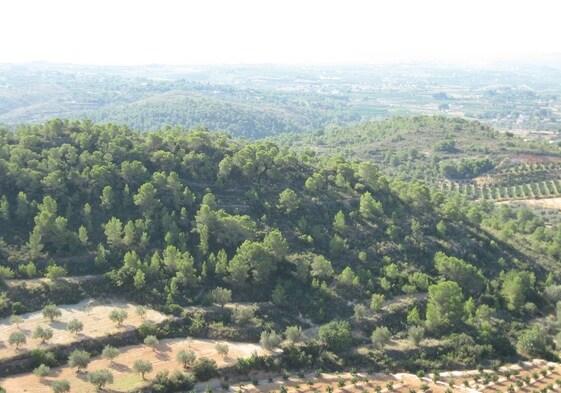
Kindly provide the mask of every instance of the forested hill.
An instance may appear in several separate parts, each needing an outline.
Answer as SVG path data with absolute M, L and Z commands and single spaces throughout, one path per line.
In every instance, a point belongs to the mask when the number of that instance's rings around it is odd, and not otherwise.
M 559 254 L 542 252 L 539 259 L 481 229 L 483 216 L 488 228 L 514 220 L 510 228 L 536 229 L 541 221 L 530 213 L 519 217 L 496 210 L 492 205 L 472 205 L 460 199 L 449 199 L 419 183 L 389 182 L 374 164 L 351 162 L 338 155 L 320 160 L 309 153 L 298 153 L 267 142 L 251 143 L 231 139 L 226 134 L 172 129 L 145 134 L 121 126 L 52 120 L 43 125 L 23 126 L 14 132 L 0 131 L 0 273 L 3 278 L 107 273 L 114 291 L 176 312 L 183 305 L 202 302 L 221 287 L 236 300 L 274 302 L 279 308 L 321 323 L 380 308 L 380 301 L 403 294 L 428 293 L 428 305 L 417 305 L 408 319 L 399 319 L 392 328 L 397 332 L 422 323 L 433 337 L 460 331 L 469 337 L 467 347 L 478 344 L 487 356 L 513 352 L 511 344 L 529 317 L 547 309 L 544 293 L 557 297 L 556 275 L 548 275 L 543 266 L 556 267 Z M 557 228 L 543 229 L 539 241 L 543 247 L 558 236 Z M 4 294 L 0 313 L 10 314 L 9 294 Z M 369 336 L 374 326 L 357 322 L 356 328 Z
M 382 166 L 385 173 L 413 179 L 433 180 L 438 179 L 470 179 L 487 172 L 498 166 L 506 160 L 526 154 L 561 157 L 561 150 L 558 144 L 554 144 L 541 140 L 525 140 L 508 132 L 499 132 L 493 128 L 480 122 L 455 117 L 435 116 L 411 116 L 371 122 L 365 122 L 345 127 L 332 127 L 324 132 L 285 134 L 273 138 L 276 143 L 298 149 L 311 149 L 321 154 L 342 154 L 346 157 L 370 161 Z

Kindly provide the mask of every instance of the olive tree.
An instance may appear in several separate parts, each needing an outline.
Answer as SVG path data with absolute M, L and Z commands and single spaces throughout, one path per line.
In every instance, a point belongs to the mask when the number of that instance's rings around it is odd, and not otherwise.
M 148 335 L 144 340 L 144 344 L 152 349 L 154 352 L 159 343 L 159 340 L 153 335 Z
M 101 369 L 93 372 L 89 372 L 87 378 L 90 383 L 95 386 L 97 390 L 101 390 L 105 385 L 109 383 L 113 383 L 114 379 L 113 375 L 110 371 L 105 369 Z
M 68 365 L 72 368 L 76 367 L 78 372 L 87 367 L 90 362 L 91 356 L 89 352 L 82 350 L 75 349 L 69 356 L 68 361 Z
M 109 319 L 113 322 L 120 326 L 128 316 L 128 314 L 125 310 L 119 309 L 114 309 L 110 312 L 109 317 Z
M 145 374 L 151 372 L 153 368 L 152 364 L 148 361 L 142 360 L 136 360 L 133 365 L 133 369 L 135 372 L 140 374 L 143 380 L 145 379 Z
M 270 350 L 274 348 L 279 346 L 282 340 L 282 338 L 280 334 L 278 334 L 274 331 L 263 331 L 261 334 L 260 341 L 260 345 L 265 349 Z
M 103 359 L 109 360 L 111 363 L 120 353 L 119 349 L 110 345 L 106 345 L 102 351 L 101 355 Z
M 137 305 L 135 309 L 136 314 L 142 319 L 143 319 L 146 317 L 147 311 L 146 307 L 141 305 Z
M 48 304 L 50 305 L 46 305 L 42 310 L 42 316 L 48 319 L 52 322 L 57 318 L 61 316 L 62 314 L 61 310 L 57 308 L 57 306 L 53 304 Z
M 45 364 L 41 364 L 41 365 L 34 369 L 33 373 L 42 381 L 45 377 L 49 375 L 50 371 L 50 367 L 46 366 Z
M 177 354 L 176 358 L 179 363 L 181 363 L 184 368 L 186 368 L 194 363 L 196 359 L 196 356 L 194 351 L 190 350 L 181 349 Z
M 391 334 L 388 328 L 386 327 L 378 327 L 373 331 L 371 336 L 371 340 L 375 348 L 382 348 L 387 344 L 388 344 L 391 338 Z
M 37 326 L 33 333 L 32 337 L 36 339 L 40 339 L 42 343 L 44 343 L 48 340 L 52 338 L 54 333 L 52 329 L 47 327 L 48 328 L 44 328 L 41 326 Z
M 424 337 L 425 331 L 424 327 L 420 326 L 412 326 L 408 328 L 408 336 L 415 346 L 417 346 L 420 344 Z
M 82 331 L 84 327 L 83 323 L 77 319 L 75 318 L 68 322 L 67 327 L 66 327 L 68 331 L 76 335 Z
M 19 346 L 26 343 L 26 337 L 24 333 L 20 331 L 16 331 L 16 332 L 11 333 L 9 337 L 8 342 L 10 345 L 15 345 L 17 350 L 18 348 L 19 350 Z
M 228 344 L 224 343 L 216 343 L 215 348 L 216 352 L 223 357 L 227 356 L 229 352 L 229 348 Z

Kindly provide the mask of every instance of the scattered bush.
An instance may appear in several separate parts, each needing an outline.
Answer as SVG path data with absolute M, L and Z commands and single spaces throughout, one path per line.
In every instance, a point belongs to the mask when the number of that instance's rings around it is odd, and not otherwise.
M 195 361 L 192 368 L 195 378 L 199 381 L 205 381 L 210 379 L 219 375 L 217 364 L 214 360 L 205 357 L 201 357 Z

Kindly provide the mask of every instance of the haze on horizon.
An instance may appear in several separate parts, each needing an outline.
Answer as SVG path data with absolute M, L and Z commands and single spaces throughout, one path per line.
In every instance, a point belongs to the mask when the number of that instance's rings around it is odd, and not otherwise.
M 247 64 L 268 63 L 291 64 L 327 64 L 372 63 L 404 61 L 438 61 L 467 64 L 561 54 L 561 25 L 557 20 L 561 6 L 556 1 L 540 0 L 511 2 L 476 0 L 443 1 L 439 0 L 414 1 L 402 0 L 362 1 L 356 0 L 334 1 L 304 1 L 214 0 L 194 2 L 175 1 L 89 0 L 20 0 L 3 2 L 0 6 L 2 21 L 0 25 L 0 63 L 46 62 L 102 65 L 183 64 Z

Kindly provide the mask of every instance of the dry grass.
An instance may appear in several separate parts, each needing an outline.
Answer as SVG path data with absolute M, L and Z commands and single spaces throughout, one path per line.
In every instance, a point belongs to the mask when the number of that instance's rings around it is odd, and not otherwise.
M 135 311 L 136 305 L 117 301 L 111 302 L 107 301 L 102 304 L 96 305 L 88 309 L 85 308 L 87 300 L 74 305 L 58 306 L 63 314 L 53 322 L 43 317 L 40 311 L 22 315 L 24 321 L 19 324 L 19 328 L 14 324 L 10 324 L 9 318 L 0 319 L 0 358 L 5 358 L 13 356 L 22 352 L 37 348 L 45 349 L 53 345 L 70 343 L 89 338 L 101 337 L 109 334 L 132 330 L 139 326 L 143 321 L 160 322 L 166 319 L 166 316 L 149 308 L 144 319 L 138 316 Z M 50 327 L 55 335 L 45 344 L 41 344 L 40 340 L 32 338 L 33 332 L 37 326 Z M 27 342 L 17 350 L 8 344 L 9 335 L 18 330 L 24 332 Z M 114 309 L 123 309 L 128 313 L 128 317 L 120 327 L 109 319 L 109 312 Z M 67 323 L 75 318 L 82 322 L 84 326 L 83 331 L 77 335 L 71 333 L 66 330 Z
M 193 350 L 198 358 L 203 356 L 216 360 L 218 367 L 222 367 L 235 364 L 237 358 L 247 358 L 254 352 L 261 354 L 268 353 L 259 346 L 254 344 L 226 342 L 229 346 L 229 353 L 225 358 L 217 354 L 215 348 L 217 341 L 207 340 L 166 339 L 161 341 L 155 351 L 143 345 L 120 347 L 121 354 L 112 362 L 97 357 L 88 365 L 87 370 L 92 371 L 102 369 L 109 369 L 114 375 L 114 383 L 106 386 L 104 392 L 124 392 L 138 388 L 147 382 L 133 372 L 133 365 L 135 361 L 140 359 L 150 361 L 153 366 L 153 371 L 145 376 L 148 380 L 153 377 L 160 371 L 167 370 L 172 372 L 183 368 L 176 360 L 176 356 L 180 349 Z M 27 392 L 32 393 L 51 392 L 50 385 L 56 379 L 67 379 L 71 385 L 71 392 L 90 393 L 95 392 L 95 388 L 87 382 L 87 372 L 77 374 L 74 369 L 67 367 L 52 369 L 52 376 L 48 377 L 42 382 L 31 373 L 17 375 L 0 380 L 0 385 L 4 387 L 8 393 L 14 392 Z
M 542 208 L 549 208 L 554 209 L 561 210 L 561 197 L 554 197 L 550 198 L 544 197 L 545 198 L 533 199 L 528 199 L 516 200 L 516 203 L 522 203 L 530 206 Z M 498 202 L 500 203 L 504 203 L 508 204 L 511 201 Z

